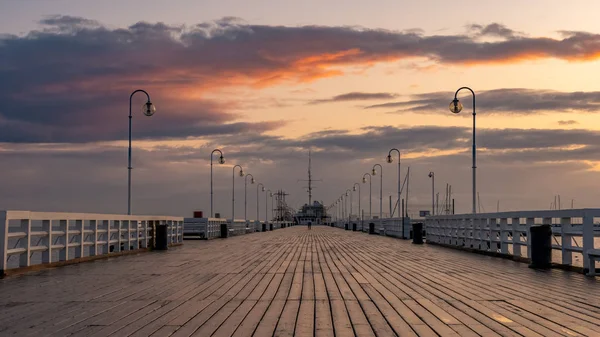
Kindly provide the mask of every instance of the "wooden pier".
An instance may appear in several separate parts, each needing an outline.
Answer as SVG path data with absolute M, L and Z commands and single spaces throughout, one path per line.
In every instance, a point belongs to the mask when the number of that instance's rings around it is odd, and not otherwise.
M 430 245 L 413 245 L 408 241 L 314 225 L 311 230 L 298 226 L 275 231 L 207 241 L 186 241 L 184 245 L 167 251 L 131 255 L 33 272 L 0 280 L 0 336 L 337 336 L 600 336 L 600 280 L 564 270 L 537 271 L 528 268 L 526 264 Z

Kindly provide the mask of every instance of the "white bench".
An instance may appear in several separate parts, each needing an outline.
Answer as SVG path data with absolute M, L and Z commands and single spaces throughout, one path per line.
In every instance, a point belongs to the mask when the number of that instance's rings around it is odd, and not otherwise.
M 600 249 L 591 249 L 587 251 L 587 252 L 590 262 L 590 269 L 587 275 L 590 276 L 596 276 L 595 262 L 600 260 Z

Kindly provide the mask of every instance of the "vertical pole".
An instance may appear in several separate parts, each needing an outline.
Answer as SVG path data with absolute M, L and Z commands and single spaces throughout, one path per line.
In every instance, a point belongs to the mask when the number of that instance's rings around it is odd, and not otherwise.
M 435 176 L 436 175 L 432 174 L 432 215 L 435 215 Z
M 8 248 L 8 225 L 9 227 L 8 212 L 6 211 L 0 211 L 0 277 L 4 275 L 4 273 L 7 269 L 7 260 L 8 256 L 7 252 Z M 49 248 L 52 245 L 48 245 Z M 50 234 L 51 231 L 47 232 Z
M 211 154 L 210 163 L 210 217 L 212 218 L 214 217 L 213 208 L 213 158 L 214 150 Z
M 244 219 L 247 220 L 247 176 L 248 176 L 247 174 L 244 178 Z
M 585 253 L 594 248 L 594 218 L 591 212 L 585 211 L 583 217 L 583 253 L 583 263 L 584 271 L 588 271 L 588 273 L 593 274 L 595 273 L 595 263 L 593 265 L 590 261 L 589 255 Z M 593 266 L 594 270 L 590 270 Z
M 475 98 L 475 94 L 476 93 L 472 92 L 473 96 L 473 114 L 472 112 L 473 118 L 473 142 L 472 155 L 473 163 L 472 167 L 473 173 L 472 180 L 473 178 L 472 186 L 473 184 L 473 194 L 472 196 L 473 200 L 473 204 L 472 211 L 475 215 L 476 211 L 476 156 L 476 117 Z
M 131 174 L 132 166 L 131 162 L 132 152 L 132 99 L 133 93 L 130 97 L 129 114 L 129 125 L 128 148 L 128 209 L 127 214 L 131 216 Z
M 370 176 L 369 182 L 370 186 L 369 195 L 369 216 L 371 220 L 372 218 L 372 176 Z
M 380 213 L 379 217 L 381 220 L 382 216 L 382 198 L 383 174 L 383 170 L 381 166 L 380 183 Z
M 399 150 L 398 153 L 398 181 L 397 194 L 398 192 L 397 203 L 399 209 L 399 205 L 401 197 L 401 155 Z M 398 217 L 401 218 L 402 216 L 398 209 Z M 391 218 L 391 213 L 390 216 Z
M 232 182 L 232 226 L 235 219 L 235 179 L 235 170 L 236 166 L 233 167 Z

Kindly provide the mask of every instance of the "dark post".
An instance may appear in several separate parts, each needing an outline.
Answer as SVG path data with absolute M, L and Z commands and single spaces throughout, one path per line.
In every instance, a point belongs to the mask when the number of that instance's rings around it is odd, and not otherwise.
M 369 223 L 369 234 L 375 234 L 375 224 L 373 223 Z
M 423 223 L 419 222 L 413 224 L 413 244 L 423 244 Z
M 452 202 L 452 214 L 455 214 L 455 200 L 453 197 Z
M 167 224 L 162 223 L 164 224 L 157 224 L 156 227 L 156 241 L 155 250 L 167 250 L 168 248 L 168 228 Z
M 405 201 L 406 200 L 402 199 L 402 214 L 401 212 L 403 219 L 405 216 Z
M 358 224 L 354 223 L 352 225 L 352 231 L 356 231 L 357 229 L 357 225 Z
M 345 223 L 344 229 L 347 230 L 349 229 L 348 223 Z
M 272 231 L 273 229 L 273 223 L 270 223 L 269 226 L 269 231 Z
M 228 227 L 227 223 L 221 223 L 220 230 L 221 234 L 221 238 L 227 238 L 228 236 Z
M 262 232 L 266 232 L 267 224 L 266 223 L 262 223 Z
M 529 238 L 531 247 L 530 268 L 543 269 L 550 269 L 552 262 L 552 230 L 550 224 L 543 224 L 545 225 L 533 226 L 530 227 L 530 236 Z

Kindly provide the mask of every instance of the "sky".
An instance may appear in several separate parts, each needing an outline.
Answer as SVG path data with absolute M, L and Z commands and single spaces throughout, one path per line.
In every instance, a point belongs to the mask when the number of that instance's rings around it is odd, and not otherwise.
M 548 209 L 559 194 L 562 208 L 595 207 L 600 196 L 600 117 L 600 85 L 593 74 L 600 73 L 600 26 L 594 16 L 600 9 L 598 1 L 517 1 L 485 2 L 468 0 L 404 2 L 387 0 L 357 1 L 190 1 L 0 1 L 0 209 L 110 213 L 127 212 L 127 121 L 129 96 L 135 89 L 146 89 L 158 110 L 152 118 L 142 115 L 143 93 L 133 96 L 133 148 L 132 213 L 190 216 L 194 210 L 210 211 L 210 152 L 217 147 L 223 151 L 227 164 L 214 163 L 214 210 L 226 218 L 232 214 L 232 183 L 234 179 L 236 217 L 244 213 L 244 178 L 234 178 L 232 169 L 237 163 L 272 191 L 286 190 L 290 206 L 299 207 L 308 200 L 305 185 L 309 148 L 313 154 L 314 198 L 328 205 L 358 182 L 362 192 L 353 194 L 353 209 L 369 210 L 369 184 L 360 181 L 378 163 L 384 167 L 372 178 L 372 213 L 379 213 L 379 185 L 383 184 L 383 213 L 389 213 L 389 195 L 396 199 L 397 165 L 384 161 L 391 147 L 401 150 L 401 177 L 410 170 L 408 203 L 410 213 L 431 209 L 431 171 L 435 172 L 435 190 L 442 204 L 447 183 L 451 185 L 457 213 L 471 211 L 472 95 L 466 90 L 457 95 L 465 107 L 459 115 L 447 109 L 457 89 L 466 85 L 475 91 L 477 119 L 477 188 L 481 212 Z M 256 185 L 247 184 L 247 218 L 256 218 Z M 264 218 L 265 193 L 259 193 L 260 218 Z

